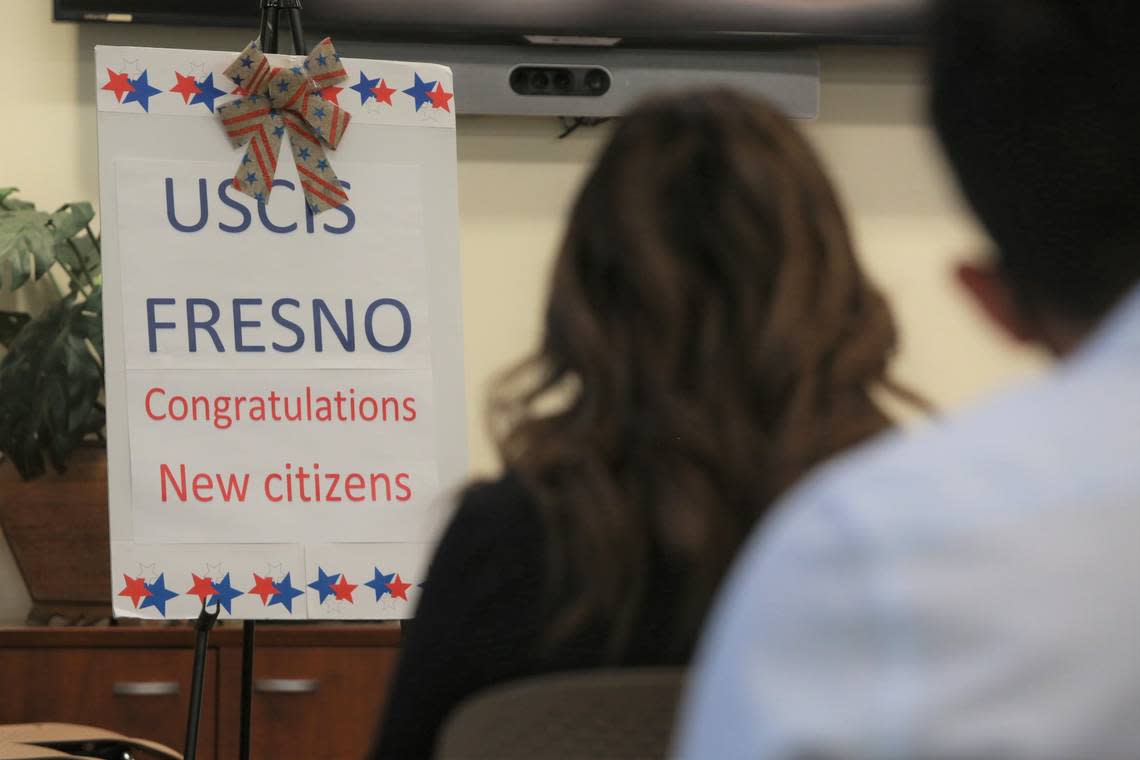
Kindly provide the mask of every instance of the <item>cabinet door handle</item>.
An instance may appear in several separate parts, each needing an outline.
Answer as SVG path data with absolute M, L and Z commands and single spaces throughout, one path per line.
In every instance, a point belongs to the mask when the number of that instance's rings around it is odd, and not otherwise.
M 148 697 L 167 696 L 172 696 L 180 694 L 180 684 L 176 681 L 135 681 L 133 682 L 115 682 L 112 686 L 112 693 L 116 696 Z
M 256 693 L 287 694 L 303 694 L 314 693 L 319 689 L 320 681 L 316 679 L 258 679 L 253 682 Z

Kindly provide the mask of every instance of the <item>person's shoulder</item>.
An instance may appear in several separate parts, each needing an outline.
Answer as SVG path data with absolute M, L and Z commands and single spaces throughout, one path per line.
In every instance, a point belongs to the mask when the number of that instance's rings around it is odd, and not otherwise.
M 533 497 L 514 472 L 508 470 L 496 478 L 476 480 L 469 484 L 462 492 L 460 502 L 462 506 L 477 510 L 494 510 L 507 511 L 525 506 L 533 508 Z
M 513 472 L 506 472 L 497 479 L 472 482 L 460 495 L 457 506 L 447 530 L 447 536 L 460 540 L 465 544 L 492 543 L 510 546 L 527 542 L 537 544 L 542 538 L 543 525 L 536 499 Z
M 721 633 L 746 648 L 757 627 L 778 623 L 782 605 L 844 605 L 851 600 L 875 597 L 883 569 L 897 570 L 900 561 L 921 557 L 933 543 L 944 548 L 950 541 L 971 540 L 983 532 L 987 521 L 1012 513 L 1008 505 L 1026 501 L 1018 480 L 1033 478 L 1028 472 L 1009 473 L 1010 463 L 1021 455 L 1023 436 L 1041 440 L 1042 431 L 1055 423 L 1042 422 L 1029 411 L 1048 405 L 1042 389 L 1033 383 L 994 397 L 972 409 L 906 429 L 893 430 L 822 465 L 787 492 L 742 548 L 729 580 L 721 607 Z M 1039 430 L 1027 431 L 1025 426 L 1036 424 Z
M 473 483 L 462 492 L 457 505 L 436 547 L 429 570 L 428 587 L 435 586 L 434 600 L 449 599 L 451 605 L 469 605 L 473 600 L 514 599 L 527 585 L 511 584 L 509 580 L 522 581 L 542 572 L 545 547 L 543 522 L 530 495 L 514 476 L 507 475 L 497 480 Z
M 535 497 L 513 472 L 508 471 L 496 479 L 476 481 L 467 486 L 460 496 L 456 515 L 457 519 L 461 517 L 466 521 L 475 521 L 485 523 L 532 523 L 538 518 L 538 509 Z
M 919 526 L 936 529 L 955 524 L 960 527 L 1006 513 L 1013 504 L 1039 504 L 1049 499 L 1055 482 L 1064 472 L 1056 467 L 1057 459 L 1091 457 L 1098 446 L 1097 439 L 1081 440 L 1091 426 L 1103 434 L 1110 429 L 1109 421 L 1088 419 L 1088 405 L 1080 402 L 1087 394 L 1078 393 L 1055 372 L 1020 384 L 953 414 L 891 431 L 826 463 L 790 490 L 777 507 L 780 513 L 815 513 L 833 524 L 866 528 L 866 538 L 882 537 L 887 530 L 907 531 Z

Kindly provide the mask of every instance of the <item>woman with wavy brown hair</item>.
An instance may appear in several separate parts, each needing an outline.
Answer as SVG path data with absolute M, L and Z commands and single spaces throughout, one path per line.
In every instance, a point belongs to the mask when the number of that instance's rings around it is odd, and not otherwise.
M 899 391 L 887 377 L 897 338 L 889 306 L 860 270 L 835 193 L 812 151 L 790 122 L 771 106 L 737 93 L 716 91 L 662 97 L 642 104 L 621 122 L 577 199 L 553 277 L 541 350 L 501 384 L 490 409 L 507 472 L 500 480 L 468 489 L 436 553 L 394 683 L 375 757 L 429 758 L 440 723 L 460 700 L 492 684 L 540 672 L 601 666 L 687 663 L 706 610 L 738 547 L 777 495 L 813 466 L 891 426 L 874 397 L 877 390 Z

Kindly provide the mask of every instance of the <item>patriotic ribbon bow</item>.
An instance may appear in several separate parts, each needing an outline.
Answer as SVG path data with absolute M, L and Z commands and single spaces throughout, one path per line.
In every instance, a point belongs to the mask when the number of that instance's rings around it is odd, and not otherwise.
M 220 107 L 218 113 L 232 145 L 239 147 L 248 141 L 248 147 L 233 181 L 233 187 L 261 202 L 268 201 L 273 185 L 282 138 L 287 131 L 291 133 L 290 144 L 308 207 L 314 214 L 344 204 L 348 199 L 326 157 L 324 144 L 335 150 L 348 126 L 351 115 L 320 96 L 319 90 L 347 80 L 347 74 L 329 38 L 325 38 L 310 53 L 302 66 L 287 68 L 272 67 L 256 41 L 250 43 L 223 73 L 237 84 L 244 96 Z

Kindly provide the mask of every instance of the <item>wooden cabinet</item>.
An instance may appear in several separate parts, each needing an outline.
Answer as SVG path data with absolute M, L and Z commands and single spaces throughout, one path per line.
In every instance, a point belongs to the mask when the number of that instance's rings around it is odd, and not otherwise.
M 87 648 L 4 648 L 0 652 L 0 723 L 57 721 L 97 726 L 156 741 L 180 749 L 184 743 L 192 658 L 192 653 L 166 649 L 148 649 L 103 651 Z M 215 745 L 216 707 L 215 696 L 217 653 L 211 651 L 207 664 L 207 681 L 204 694 L 200 739 L 203 747 Z
M 0 628 L 0 723 L 55 721 L 88 724 L 163 743 L 181 751 L 185 736 L 194 636 L 191 628 L 126 626 L 106 628 Z M 330 625 L 259 625 L 255 652 L 252 749 L 253 760 L 285 758 L 320 758 L 330 760 L 353 760 L 364 756 L 374 734 L 398 653 L 399 630 L 396 624 Z M 240 700 L 241 626 L 221 626 L 212 633 L 207 662 L 198 756 L 203 760 L 228 760 L 238 757 Z
M 385 691 L 396 657 L 396 649 L 377 650 L 371 647 L 308 648 L 292 647 L 266 647 L 257 651 L 255 662 L 251 753 L 256 758 L 362 758 L 375 733 Z M 226 724 L 219 737 L 223 757 L 236 757 L 238 750 L 238 723 L 234 721 Z M 239 679 L 234 680 L 218 700 L 223 712 L 238 713 L 240 696 Z M 233 658 L 228 671 L 240 674 L 240 649 L 223 651 L 223 658 Z

